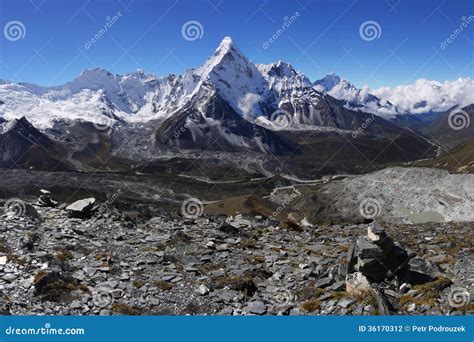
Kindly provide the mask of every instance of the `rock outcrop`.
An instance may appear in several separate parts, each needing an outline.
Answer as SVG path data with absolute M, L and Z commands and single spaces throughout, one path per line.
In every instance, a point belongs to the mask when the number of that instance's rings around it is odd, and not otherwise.
M 36 203 L 35 204 L 42 207 L 55 207 L 58 203 L 56 200 L 52 199 L 52 195 L 50 191 L 43 189 L 40 190 L 40 195 Z
M 96 199 L 94 198 L 87 198 L 85 199 L 79 200 L 71 204 L 66 207 L 66 211 L 68 212 L 71 217 L 83 218 L 87 218 L 90 217 L 97 208 L 95 205 L 96 203 Z

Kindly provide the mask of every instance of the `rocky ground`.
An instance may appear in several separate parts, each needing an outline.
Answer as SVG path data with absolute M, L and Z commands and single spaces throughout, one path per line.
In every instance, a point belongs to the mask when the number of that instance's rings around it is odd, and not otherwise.
M 446 223 L 407 225 L 386 225 L 384 230 L 377 224 L 303 226 L 293 223 L 269 222 L 258 216 L 199 216 L 187 218 L 178 213 L 167 213 L 144 221 L 137 212 L 120 212 L 111 205 L 105 210 L 99 209 L 90 217 L 80 217 L 64 204 L 53 207 L 33 206 L 23 202 L 21 213 L 8 211 L 0 218 L 0 307 L 2 314 L 25 315 L 49 314 L 54 315 L 168 314 L 247 315 L 307 315 L 431 314 L 437 315 L 474 313 L 473 296 L 473 223 Z M 85 203 L 92 212 L 92 203 Z M 41 205 L 56 205 L 42 201 Z
M 350 176 L 340 182 L 329 182 L 322 191 L 337 199 L 339 210 L 338 214 L 342 216 L 349 216 L 358 211 L 365 212 L 366 216 L 370 214 L 377 214 L 378 219 L 390 222 L 397 222 L 414 223 L 430 221 L 450 221 L 457 222 L 461 221 L 470 222 L 474 221 L 474 174 L 452 174 L 444 170 L 425 168 L 408 168 L 394 167 L 385 169 L 368 174 L 356 176 Z

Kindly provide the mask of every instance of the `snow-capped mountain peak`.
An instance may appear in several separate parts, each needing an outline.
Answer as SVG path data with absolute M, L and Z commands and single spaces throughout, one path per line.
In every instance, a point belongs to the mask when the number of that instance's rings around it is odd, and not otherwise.
M 93 69 L 84 69 L 79 76 L 70 82 L 66 83 L 64 87 L 71 91 L 72 93 L 76 93 L 84 89 L 96 90 L 103 89 L 107 92 L 111 92 L 110 93 L 119 91 L 119 85 L 120 77 L 112 74 L 106 70 L 98 68 Z
M 315 81 L 314 84 L 315 89 L 322 92 L 331 90 L 332 89 L 338 84 L 341 82 L 341 78 L 337 75 L 335 73 L 332 73 L 325 75 L 322 79 Z
M 256 67 L 266 81 L 270 90 L 274 92 L 279 98 L 286 97 L 291 97 L 291 94 L 295 91 L 299 91 L 305 88 L 310 88 L 312 84 L 310 80 L 302 73 L 294 69 L 292 65 L 281 61 L 269 64 L 257 64 Z
M 216 50 L 215 55 L 222 55 L 227 53 L 232 49 L 236 51 L 237 53 L 242 54 L 238 48 L 236 47 L 232 38 L 228 36 L 225 36 Z
M 351 95 L 353 96 L 357 93 L 358 89 L 350 82 L 346 79 L 339 76 L 334 73 L 330 73 L 325 76 L 321 79 L 314 82 L 313 85 L 315 89 L 321 92 L 331 92 L 336 96 L 338 91 L 342 91 L 352 93 Z M 341 95 L 340 99 L 344 99 Z M 340 97 L 335 96 L 338 98 Z
M 216 90 L 231 106 L 238 113 L 244 116 L 255 116 L 260 114 L 259 103 L 261 99 L 261 94 L 266 92 L 266 82 L 254 64 L 247 59 L 247 58 L 234 43 L 230 37 L 225 37 L 222 41 L 212 57 L 207 60 L 202 66 L 193 70 L 193 79 L 200 79 L 195 91 L 197 91 L 204 82 L 211 84 Z
M 359 89 L 346 79 L 339 76 L 333 73 L 329 73 L 321 79 L 314 82 L 313 86 L 315 90 L 329 95 L 337 99 L 346 101 L 346 108 L 354 110 L 367 112 L 379 115 L 388 118 L 398 114 L 401 114 L 396 106 L 386 100 L 382 100 L 370 93 L 370 89 L 366 86 L 360 89 Z
M 283 77 L 290 78 L 295 76 L 299 73 L 293 68 L 293 66 L 280 60 L 276 62 L 269 64 L 258 64 L 257 67 L 262 74 L 270 77 L 274 77 L 283 78 Z
M 270 120 L 275 111 L 282 110 L 292 115 L 292 124 L 327 125 L 321 117 L 324 112 L 326 94 L 343 101 L 346 109 L 368 112 L 389 118 L 399 114 L 444 110 L 457 104 L 464 106 L 473 102 L 473 79 L 461 79 L 442 83 L 424 80 L 420 80 L 414 85 L 372 90 L 365 86 L 359 89 L 347 80 L 333 73 L 313 83 L 302 73 L 298 71 L 290 64 L 280 61 L 269 64 L 254 64 L 247 58 L 230 37 L 225 37 L 210 58 L 197 68 L 187 70 L 183 75 L 172 75 L 161 77 L 139 70 L 123 75 L 117 75 L 100 68 L 83 70 L 79 76 L 64 85 L 45 87 L 29 83 L 15 83 L 0 79 L 0 117 L 7 121 L 24 116 L 37 128 L 51 128 L 56 121 L 80 120 L 101 123 L 104 115 L 119 119 L 123 122 L 147 122 L 153 120 L 162 121 L 178 112 L 195 98 L 210 99 L 215 92 L 239 115 L 252 122 L 262 115 Z

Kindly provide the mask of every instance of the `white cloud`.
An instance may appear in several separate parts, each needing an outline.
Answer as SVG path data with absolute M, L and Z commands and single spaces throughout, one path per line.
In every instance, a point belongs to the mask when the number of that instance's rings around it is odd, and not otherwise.
M 400 111 L 405 111 L 414 114 L 419 114 L 428 112 L 431 110 L 437 112 L 445 111 L 457 105 L 462 107 L 474 103 L 474 81 L 469 78 L 461 78 L 451 81 L 440 82 L 423 79 L 418 79 L 415 84 L 395 86 L 394 88 L 386 87 L 371 90 L 372 94 L 384 100 L 387 100 L 396 105 Z
M 259 101 L 261 100 L 261 96 L 258 95 L 253 93 L 246 93 L 238 102 L 238 107 L 241 111 L 244 117 L 248 118 L 252 118 L 256 116 L 256 114 L 260 114 L 260 110 L 258 106 Z

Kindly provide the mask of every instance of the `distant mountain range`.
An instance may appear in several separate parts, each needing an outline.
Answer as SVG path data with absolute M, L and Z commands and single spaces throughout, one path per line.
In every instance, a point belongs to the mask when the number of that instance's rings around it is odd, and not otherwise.
M 15 130 L 26 130 L 35 138 L 45 142 L 48 158 L 55 160 L 67 149 L 70 159 L 60 167 L 68 169 L 89 159 L 91 150 L 96 154 L 117 155 L 133 158 L 151 157 L 164 150 L 192 150 L 207 149 L 227 151 L 254 151 L 266 154 L 294 154 L 301 150 L 301 141 L 278 132 L 337 132 L 347 134 L 357 132 L 380 139 L 383 135 L 393 134 L 395 138 L 418 145 L 420 151 L 430 146 L 424 139 L 408 132 L 397 123 L 402 118 L 415 117 L 409 109 L 413 107 L 420 113 L 422 104 L 407 104 L 392 94 L 404 93 L 400 88 L 376 90 L 373 94 L 367 88 L 359 89 L 334 73 L 314 82 L 288 64 L 281 61 L 270 64 L 253 64 L 236 46 L 230 37 L 226 37 L 208 60 L 198 68 L 187 70 L 184 74 L 159 77 L 139 71 L 125 75 L 114 75 L 102 69 L 84 70 L 79 77 L 61 86 L 43 87 L 27 83 L 16 84 L 5 81 L 0 81 L 0 114 L 4 133 L 0 139 L 4 147 L 3 157 L 10 155 L 12 142 L 21 140 Z M 461 82 L 465 86 L 457 89 L 457 97 L 441 97 L 437 103 L 428 98 L 422 103 L 425 112 L 434 112 L 452 104 L 457 98 L 460 106 L 473 95 L 462 93 L 471 89 L 473 81 L 461 79 L 445 85 L 429 83 L 440 94 L 449 93 L 444 88 Z M 27 139 L 23 139 L 16 151 L 21 154 L 31 150 Z M 415 158 L 408 151 L 405 157 L 409 160 Z M 82 143 L 71 153 L 69 147 Z M 412 99 L 418 101 L 419 94 Z
M 474 81 L 470 79 L 460 79 L 443 83 L 433 81 L 419 80 L 413 85 L 371 90 L 367 87 L 359 89 L 348 81 L 334 74 L 330 74 L 314 82 L 288 64 L 280 61 L 270 64 L 252 64 L 235 45 L 231 38 L 226 37 L 212 56 L 200 67 L 188 70 L 182 75 L 173 75 L 158 77 L 140 70 L 127 75 L 115 75 L 103 69 L 84 70 L 79 77 L 61 86 L 43 87 L 28 83 L 12 83 L 0 80 L 0 113 L 6 121 L 24 116 L 38 128 L 52 127 L 55 121 L 78 119 L 93 122 L 104 122 L 102 116 L 125 122 L 142 122 L 165 119 L 185 106 L 206 83 L 211 83 L 225 101 L 240 115 L 252 122 L 259 117 L 268 119 L 273 112 L 283 107 L 296 117 L 292 118 L 293 127 L 300 125 L 326 125 L 319 117 L 318 105 L 328 95 L 346 102 L 344 106 L 348 109 L 375 114 L 390 119 L 398 115 L 445 111 L 457 105 L 462 107 L 474 103 Z M 302 116 L 301 109 L 306 112 Z

